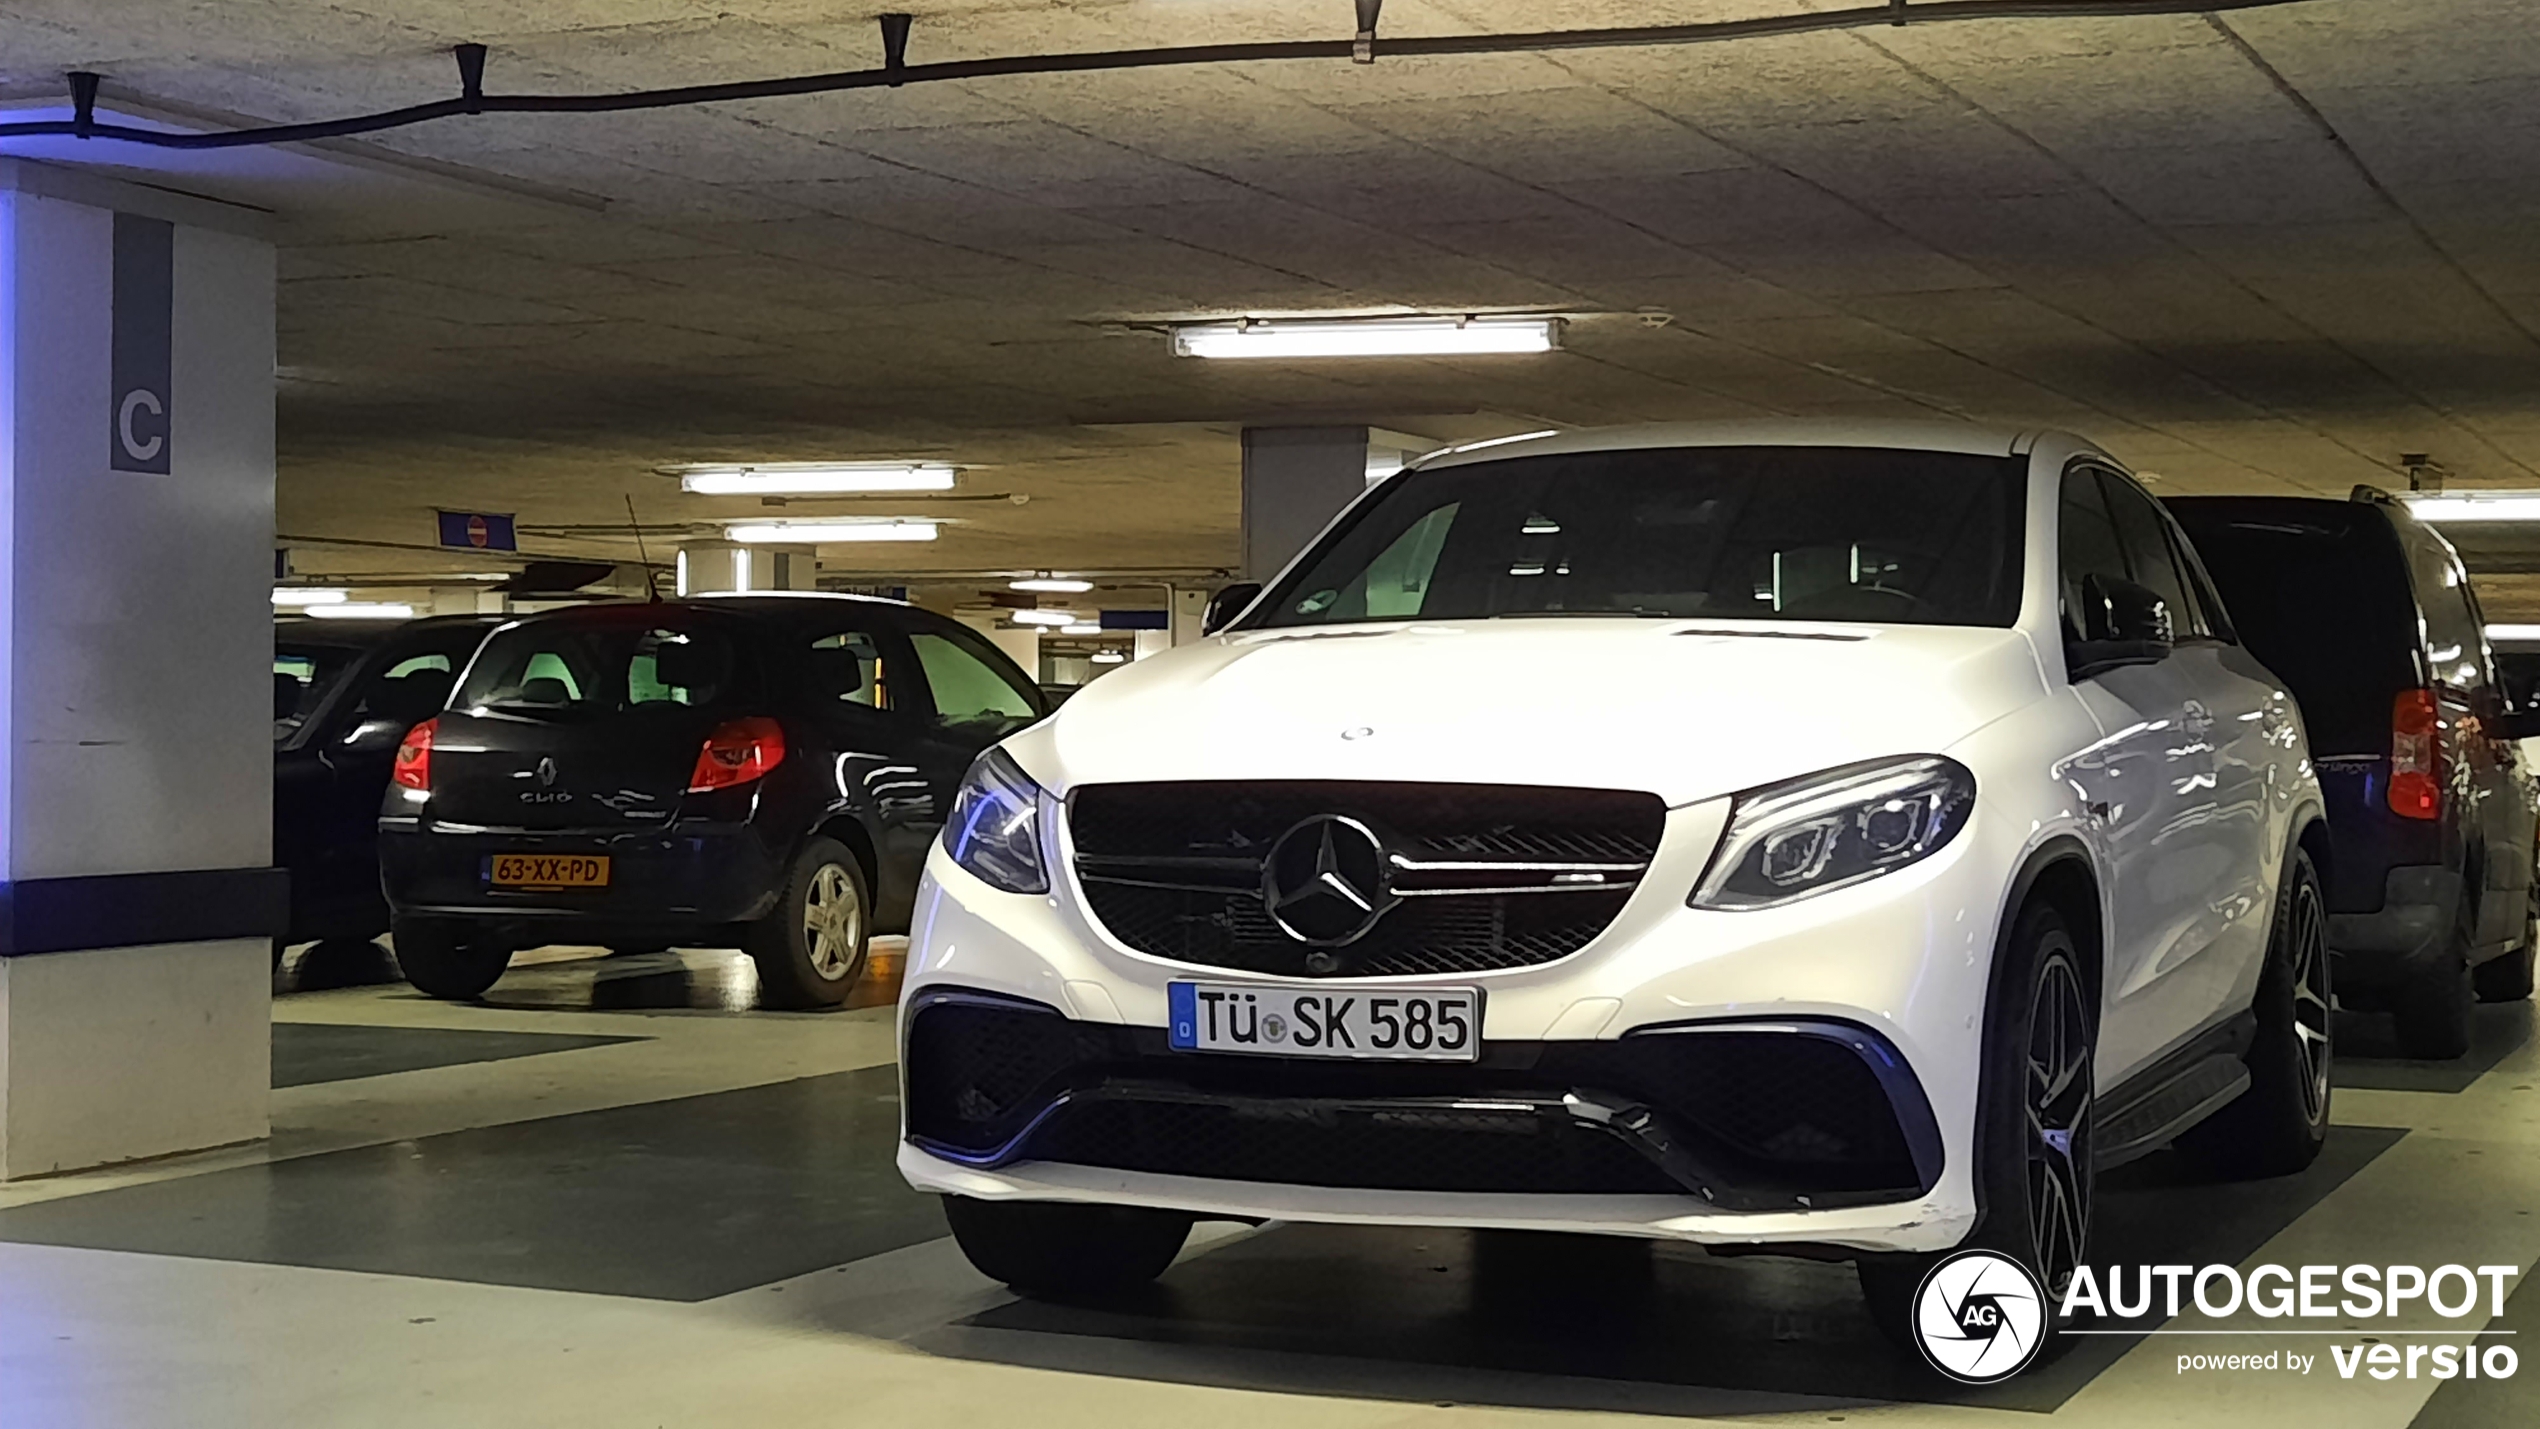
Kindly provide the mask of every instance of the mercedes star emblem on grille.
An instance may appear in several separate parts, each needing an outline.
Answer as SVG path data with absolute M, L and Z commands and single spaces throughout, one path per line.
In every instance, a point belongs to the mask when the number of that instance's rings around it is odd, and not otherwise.
M 1366 934 L 1397 899 L 1391 889 L 1387 857 L 1381 841 L 1367 826 L 1345 816 L 1325 814 L 1308 817 L 1286 830 L 1272 846 L 1264 864 L 1263 903 L 1271 918 L 1293 937 L 1309 944 L 1326 947 L 1346 945 Z

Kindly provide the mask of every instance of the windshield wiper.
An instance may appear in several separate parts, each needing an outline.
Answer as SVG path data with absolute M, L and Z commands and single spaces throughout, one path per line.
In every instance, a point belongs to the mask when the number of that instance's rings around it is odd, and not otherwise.
M 1657 619 L 1689 619 L 1701 617 L 1681 616 L 1672 611 L 1638 606 L 1627 609 L 1537 610 L 1501 612 L 1489 618 L 1496 619 L 1521 618 L 1568 618 L 1619 617 Z

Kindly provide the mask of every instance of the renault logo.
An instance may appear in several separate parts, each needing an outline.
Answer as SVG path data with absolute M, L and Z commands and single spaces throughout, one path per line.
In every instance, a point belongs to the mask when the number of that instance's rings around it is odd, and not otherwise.
M 1315 815 L 1294 825 L 1273 844 L 1264 865 L 1263 903 L 1271 918 L 1294 938 L 1306 943 L 1326 947 L 1346 945 L 1362 937 L 1397 900 L 1390 888 L 1386 855 L 1378 837 L 1362 823 L 1340 815 Z
M 541 787 L 550 787 L 555 783 L 557 776 L 557 767 L 552 757 L 541 757 L 535 768 L 537 780 Z

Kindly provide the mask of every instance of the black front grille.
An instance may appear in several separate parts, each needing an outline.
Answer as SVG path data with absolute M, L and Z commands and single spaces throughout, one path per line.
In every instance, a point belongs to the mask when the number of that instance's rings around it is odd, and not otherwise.
M 1744 1195 L 1818 1205 L 1919 1195 L 1938 1166 L 1918 1164 L 1903 1119 L 1928 1128 L 1929 1112 L 1908 1079 L 1894 1096 L 1865 1056 L 1894 1054 L 1802 1032 L 1736 1029 L 1639 1033 L 1611 1041 L 1486 1043 L 1479 1063 L 1457 1065 L 1309 1060 L 1171 1052 L 1161 1030 L 1080 1023 L 1032 1005 L 959 994 L 918 1004 L 905 1047 L 909 1134 L 952 1153 L 988 1162 L 1039 1160 L 1206 1178 L 1373 1189 L 1687 1194 L 1684 1188 L 1626 1142 L 1557 1111 L 1564 1092 L 1590 1093 L 1657 1112 L 1722 1183 Z M 1506 1108 L 1453 1108 L 1498 1098 Z
M 1069 1107 L 1032 1141 L 1030 1158 L 1121 1170 L 1333 1188 L 1453 1192 L 1685 1195 L 1685 1189 L 1622 1141 L 1595 1130 L 1540 1117 L 1445 1110 L 1328 1110 L 1290 1105 L 1233 1106 L 1164 1100 L 1120 1099 Z
M 1075 790 L 1069 812 L 1079 879 L 1092 915 L 1121 942 L 1144 954 L 1192 964 L 1287 976 L 1386 976 L 1469 973 L 1546 963 L 1580 950 L 1613 922 L 1657 848 L 1666 819 L 1662 800 L 1642 792 L 1501 786 L 1297 781 L 1100 784 Z M 1284 833 L 1316 815 L 1339 815 L 1367 826 L 1424 891 L 1402 897 L 1355 940 L 1338 947 L 1316 946 L 1291 936 L 1273 920 L 1262 899 L 1263 860 Z

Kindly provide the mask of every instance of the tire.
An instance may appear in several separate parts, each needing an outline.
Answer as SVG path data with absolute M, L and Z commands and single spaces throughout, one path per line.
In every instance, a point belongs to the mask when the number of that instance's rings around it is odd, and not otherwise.
M 2053 906 L 2035 902 L 2022 911 L 2004 948 L 1988 1010 L 1983 1088 L 1976 1129 L 1978 1223 L 1959 1249 L 1986 1248 L 2018 1261 L 2046 1287 L 2050 1303 L 2058 1302 L 2075 1268 L 2087 1262 L 2095 1181 L 2092 1159 L 2095 1088 L 2092 1071 L 2098 1025 L 2097 1002 L 2069 929 Z M 1924 1275 L 1944 1257 L 1940 1253 L 1860 1256 L 1855 1265 L 1867 1308 L 1882 1334 L 1909 1353 L 1915 1350 L 1913 1301 Z
M 2472 974 L 2464 949 L 2456 938 L 2433 966 L 2401 984 L 2391 1005 L 2397 1044 L 2404 1057 L 2417 1060 L 2453 1060 L 2467 1053 L 2470 1044 L 2475 997 Z
M 443 923 L 401 919 L 392 924 L 391 936 L 398 965 L 406 980 L 418 990 L 435 999 L 462 1001 L 477 999 L 497 982 L 509 964 L 511 949 L 488 939 L 464 937 L 456 927 Z
M 995 1202 L 947 1195 L 942 1204 L 954 1238 L 968 1260 L 979 1272 L 1028 1296 L 1062 1300 L 1100 1297 L 1147 1284 L 1168 1268 L 1185 1243 L 1192 1221 L 1187 1215 L 1143 1208 L 1040 1202 Z
M 2264 968 L 2253 1003 L 2258 1028 L 2245 1060 L 2251 1072 L 2250 1086 L 2237 1098 L 2177 1138 L 2176 1149 L 2207 1174 L 2230 1181 L 2291 1175 L 2310 1166 L 2325 1143 L 2330 1114 L 2333 1038 L 2330 964 L 2325 943 L 2325 904 L 2316 870 L 2307 854 L 2296 849 L 2282 881 Z
M 746 928 L 744 946 L 758 966 L 763 1000 L 771 1006 L 794 1009 L 833 1007 L 844 1001 L 864 967 L 869 949 L 872 904 L 869 880 L 858 859 L 846 846 L 828 838 L 813 838 L 796 857 L 774 912 Z
M 2528 1000 L 2534 991 L 2534 948 L 2527 942 L 2523 947 L 2479 965 L 2472 970 L 2472 979 L 2476 1000 L 2486 1003 L 2504 1003 Z

